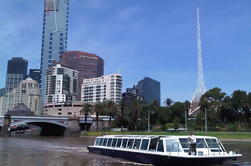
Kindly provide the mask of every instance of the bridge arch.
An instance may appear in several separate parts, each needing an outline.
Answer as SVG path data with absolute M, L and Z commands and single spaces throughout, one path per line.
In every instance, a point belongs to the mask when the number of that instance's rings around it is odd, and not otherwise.
M 30 124 L 41 127 L 40 137 L 41 136 L 64 136 L 64 134 L 66 130 L 68 127 L 66 123 L 59 122 L 57 121 L 42 120 L 38 120 L 32 119 L 34 120 L 23 120 L 11 123 L 11 126 L 16 126 L 22 124 Z

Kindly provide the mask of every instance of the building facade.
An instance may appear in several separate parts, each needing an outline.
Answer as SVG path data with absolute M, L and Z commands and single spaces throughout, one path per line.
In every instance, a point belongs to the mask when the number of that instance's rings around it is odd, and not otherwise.
M 29 72 L 29 77 L 36 81 L 40 84 L 41 78 L 41 73 L 40 69 L 30 69 Z
M 128 105 L 135 101 L 143 101 L 143 97 L 142 97 L 138 95 L 138 91 L 137 86 L 133 86 L 133 88 L 128 88 L 125 90 L 127 91 L 122 94 L 122 98 L 124 102 L 124 104 L 127 104 Z
M 22 80 L 26 79 L 27 75 L 28 66 L 28 62 L 27 60 L 20 57 L 13 57 L 12 59 L 8 61 L 7 70 L 6 79 L 6 83 L 5 90 L 6 88 L 6 93 L 10 92 L 17 87 Z
M 71 117 L 79 117 L 84 115 L 81 115 L 80 111 L 83 107 L 84 102 L 76 101 L 73 102 L 69 102 L 53 103 L 48 103 L 44 105 L 44 110 L 43 115 L 54 116 Z
M 77 99 L 77 95 L 78 75 L 78 71 L 67 67 L 65 67 L 60 64 L 56 64 L 56 65 L 51 67 L 47 70 L 46 89 L 46 94 L 45 103 L 63 102 L 70 101 L 74 101 Z
M 1 88 L 0 91 L 0 97 L 4 95 L 5 95 L 6 91 L 5 88 Z
M 83 81 L 83 79 L 93 78 L 100 77 L 104 74 L 104 60 L 98 56 L 97 55 L 85 52 L 75 51 L 70 51 L 66 52 L 61 55 L 61 61 L 62 65 L 68 66 L 78 71 L 79 71 L 78 80 L 79 81 L 78 85 L 78 89 L 81 89 L 81 85 Z M 80 92 L 79 90 L 77 95 L 79 101 L 81 98 L 81 91 Z
M 67 43 L 68 37 L 67 39 L 68 26 L 69 4 L 69 0 L 45 0 L 44 9 L 43 28 L 42 39 L 41 60 L 41 65 L 40 63 L 41 71 L 41 93 L 42 101 L 43 103 L 45 98 L 46 80 L 46 75 L 47 69 L 51 66 L 53 61 L 59 61 L 59 58 L 60 54 L 61 54 L 67 50 Z
M 40 94 L 39 85 L 36 81 L 31 79 L 32 78 L 27 78 L 27 79 L 20 82 L 17 88 L 13 89 L 12 91 L 5 94 L 4 96 L 0 97 L 1 106 L 0 107 L 2 110 L 1 109 L 1 114 L 3 115 L 9 110 L 11 110 L 16 106 L 21 103 L 25 104 L 35 115 L 40 115 L 41 111 L 40 110 Z
M 81 92 L 81 101 L 88 102 L 94 102 L 94 103 L 98 102 L 102 102 L 108 100 L 118 103 L 121 101 L 122 97 L 122 76 L 119 74 L 112 74 L 110 75 L 106 75 L 99 77 L 95 78 L 85 79 L 83 81 Z
M 139 81 L 137 87 L 137 92 L 139 96 L 143 97 L 144 100 L 143 100 L 145 104 L 152 104 L 155 100 L 160 106 L 160 82 L 157 81 L 151 78 L 147 77 L 145 77 L 145 78 Z

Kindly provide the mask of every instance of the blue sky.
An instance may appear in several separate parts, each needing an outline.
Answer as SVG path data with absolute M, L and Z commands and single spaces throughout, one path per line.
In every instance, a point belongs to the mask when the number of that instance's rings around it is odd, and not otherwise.
M 123 85 L 124 89 L 135 84 L 146 75 L 161 82 L 161 94 L 162 102 L 168 97 L 176 101 L 190 100 L 196 88 L 197 64 L 196 19 L 196 7 L 200 6 L 201 18 L 201 25 L 202 47 L 205 83 L 207 89 L 217 86 L 223 89 L 226 93 L 231 94 L 233 90 L 240 89 L 251 92 L 251 0 L 160 0 L 156 1 L 150 0 L 70 0 L 70 6 L 68 50 L 77 50 L 95 53 L 105 60 L 105 74 L 120 73 L 123 75 Z M 6 64 L 8 60 L 15 56 L 20 56 L 29 60 L 29 68 L 39 68 L 40 61 L 42 32 L 43 0 L 0 0 L 0 76 L 0 87 L 5 86 Z

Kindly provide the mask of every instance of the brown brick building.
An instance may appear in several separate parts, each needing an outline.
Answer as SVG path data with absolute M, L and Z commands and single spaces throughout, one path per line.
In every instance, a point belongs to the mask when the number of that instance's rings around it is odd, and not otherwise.
M 83 81 L 83 79 L 89 78 L 93 78 L 102 76 L 104 73 L 104 60 L 95 54 L 85 52 L 77 51 L 70 51 L 63 53 L 61 56 L 61 64 L 67 66 L 68 66 L 78 71 L 79 71 L 78 84 L 78 92 L 77 97 L 79 101 L 81 97 L 81 85 Z

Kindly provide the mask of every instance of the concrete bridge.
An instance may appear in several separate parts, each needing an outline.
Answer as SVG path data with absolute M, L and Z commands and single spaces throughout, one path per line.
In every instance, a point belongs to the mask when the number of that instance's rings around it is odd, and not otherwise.
M 59 117 L 39 116 L 11 116 L 10 119 L 10 125 L 8 126 L 12 127 L 17 126 L 21 124 L 30 124 L 35 125 L 41 127 L 41 130 L 40 135 L 43 136 L 65 136 L 80 135 L 80 131 L 86 127 L 90 127 L 93 122 L 93 118 L 89 117 L 88 117 L 86 122 L 85 123 L 85 118 L 65 117 Z M 0 116 L 0 128 L 2 128 L 4 124 L 4 116 Z

